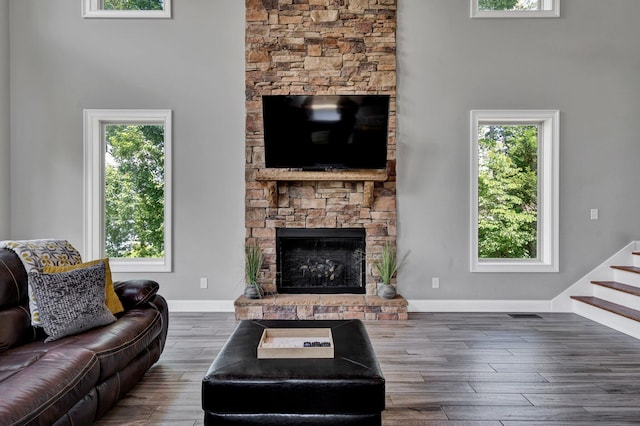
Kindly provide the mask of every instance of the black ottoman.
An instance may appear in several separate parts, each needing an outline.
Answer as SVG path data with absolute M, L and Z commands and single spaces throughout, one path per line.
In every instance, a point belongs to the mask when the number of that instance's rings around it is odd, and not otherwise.
M 381 411 L 385 409 L 385 382 L 364 326 L 360 320 L 309 321 L 268 320 L 247 320 L 240 323 L 216 358 L 203 380 L 202 393 L 202 406 L 205 412 L 205 425 L 381 425 Z M 257 346 L 264 328 L 331 328 L 334 342 L 334 359 L 257 359 Z

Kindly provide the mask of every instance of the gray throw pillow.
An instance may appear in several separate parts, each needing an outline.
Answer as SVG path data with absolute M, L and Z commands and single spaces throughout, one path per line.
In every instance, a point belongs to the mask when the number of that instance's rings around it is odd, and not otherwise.
M 38 304 L 43 328 L 48 336 L 45 342 L 49 342 L 100 326 L 113 323 L 116 319 L 106 306 L 105 301 L 106 272 L 104 263 L 101 262 L 93 266 L 59 273 L 47 274 L 36 272 L 29 272 L 28 278 Z

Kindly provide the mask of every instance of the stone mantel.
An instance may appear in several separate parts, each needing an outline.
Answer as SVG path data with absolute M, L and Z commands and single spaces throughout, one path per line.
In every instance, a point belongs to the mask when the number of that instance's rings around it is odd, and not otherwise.
M 367 207 L 371 207 L 373 203 L 373 196 L 374 182 L 384 182 L 388 180 L 388 175 L 386 169 L 340 170 L 318 171 L 292 171 L 288 169 L 262 169 L 257 172 L 255 177 L 256 181 L 260 181 L 265 182 L 269 207 L 274 208 L 278 206 L 278 197 L 277 182 L 305 181 L 334 181 L 343 182 L 362 181 L 364 185 L 362 206 Z

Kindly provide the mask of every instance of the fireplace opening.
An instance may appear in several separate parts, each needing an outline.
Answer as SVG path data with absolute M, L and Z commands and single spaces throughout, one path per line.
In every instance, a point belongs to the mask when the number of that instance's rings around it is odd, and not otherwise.
M 308 293 L 332 294 L 342 293 L 365 294 L 365 230 L 357 228 L 349 229 L 302 229 L 282 228 L 276 230 L 277 274 L 276 284 L 278 293 Z

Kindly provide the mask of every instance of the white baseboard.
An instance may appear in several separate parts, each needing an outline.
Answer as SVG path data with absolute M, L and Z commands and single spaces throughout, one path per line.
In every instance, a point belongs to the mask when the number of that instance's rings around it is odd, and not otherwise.
M 434 312 L 535 312 L 552 312 L 551 300 L 433 300 L 409 300 L 408 311 L 417 313 Z
M 234 312 L 234 300 L 167 300 L 168 305 L 170 312 Z
M 417 313 L 428 312 L 552 312 L 551 300 L 409 300 L 408 311 Z M 168 303 L 170 311 L 177 312 L 234 312 L 234 300 L 169 300 Z

